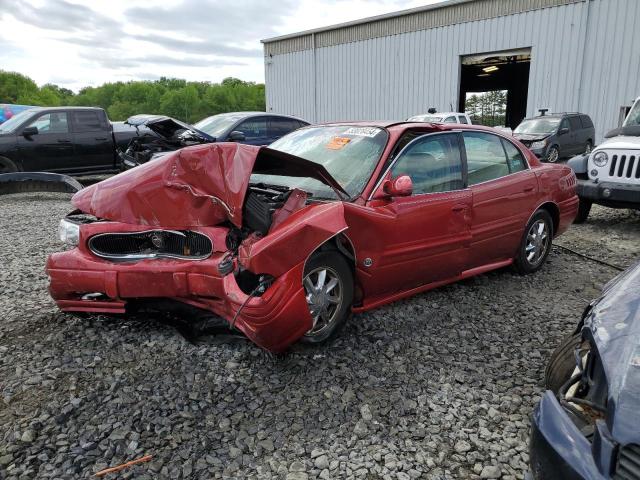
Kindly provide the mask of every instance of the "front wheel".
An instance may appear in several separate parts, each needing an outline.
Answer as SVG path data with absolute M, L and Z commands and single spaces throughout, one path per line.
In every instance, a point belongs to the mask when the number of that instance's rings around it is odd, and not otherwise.
M 576 363 L 575 350 L 584 344 L 580 334 L 574 334 L 565 338 L 559 346 L 555 349 L 550 358 L 545 371 L 545 385 L 547 389 L 557 394 L 566 381 L 571 377 L 576 367 Z
M 553 237 L 553 222 L 549 213 L 545 210 L 540 209 L 535 213 L 527 225 L 515 261 L 515 266 L 519 273 L 524 274 L 533 273 L 541 268 L 549 254 Z
M 559 160 L 560 156 L 559 150 L 557 146 L 553 145 L 549 150 L 547 156 L 547 161 L 550 163 L 555 163 Z
M 12 161 L 6 158 L 2 157 L 0 157 L 0 174 L 9 173 L 13 173 L 18 171 L 16 164 Z
M 589 215 L 592 205 L 591 201 L 580 198 L 579 201 L 578 211 L 574 221 L 575 224 L 580 224 L 586 221 Z
M 334 251 L 321 251 L 312 255 L 305 267 L 303 281 L 307 302 L 313 322 L 312 328 L 300 339 L 305 343 L 318 344 L 326 341 L 340 330 L 345 323 L 349 315 L 354 293 L 353 274 L 349 265 L 342 255 Z
M 593 148 L 593 144 L 591 140 L 589 140 L 586 142 L 584 154 L 590 154 Z

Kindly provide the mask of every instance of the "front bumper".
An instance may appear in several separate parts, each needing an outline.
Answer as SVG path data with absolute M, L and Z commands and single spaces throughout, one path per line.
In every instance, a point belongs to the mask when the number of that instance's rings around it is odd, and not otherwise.
M 611 182 L 600 182 L 596 183 L 591 180 L 577 180 L 576 191 L 579 197 L 590 200 L 596 203 L 613 204 L 617 204 L 621 207 L 636 208 L 640 208 L 640 184 L 627 184 Z
M 552 392 L 546 391 L 534 412 L 531 421 L 530 457 L 531 477 L 538 480 L 606 479 L 610 477 L 615 450 L 615 444 L 611 439 L 605 423 L 598 420 L 596 430 L 592 443 L 584 436 L 569 417 Z
M 235 318 L 234 325 L 256 344 L 273 352 L 283 351 L 312 327 L 312 321 L 302 286 L 303 264 L 297 265 L 275 280 L 262 296 L 250 298 L 239 287 L 233 274 L 221 275 L 217 267 L 227 253 L 215 253 L 207 259 L 200 261 L 165 259 L 144 260 L 135 262 L 114 262 L 101 259 L 80 248 L 53 254 L 47 259 L 46 272 L 50 279 L 49 292 L 61 310 L 71 312 L 83 312 L 121 314 L 127 312 L 127 303 L 141 299 L 168 298 L 208 310 L 230 322 Z M 93 300 L 84 296 L 90 293 L 104 294 L 99 300 Z

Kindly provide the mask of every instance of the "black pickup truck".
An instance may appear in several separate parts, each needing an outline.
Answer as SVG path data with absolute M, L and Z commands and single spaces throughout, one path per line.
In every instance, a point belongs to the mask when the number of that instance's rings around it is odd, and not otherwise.
M 128 125 L 116 122 L 112 124 L 103 109 L 91 107 L 36 107 L 19 113 L 0 125 L 0 173 L 20 172 L 54 172 L 72 174 L 104 173 L 120 171 L 120 162 L 117 149 L 124 149 L 132 138 L 138 135 L 138 130 Z

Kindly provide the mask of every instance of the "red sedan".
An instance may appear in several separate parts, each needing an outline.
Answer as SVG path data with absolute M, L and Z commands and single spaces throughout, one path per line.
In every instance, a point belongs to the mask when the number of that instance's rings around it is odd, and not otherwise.
M 492 129 L 474 126 L 415 123 L 348 123 L 307 127 L 289 134 L 267 148 L 225 143 L 188 147 L 80 191 L 71 200 L 77 209 L 60 222 L 60 237 L 74 248 L 49 256 L 46 269 L 50 279 L 50 293 L 63 311 L 123 314 L 139 308 L 186 304 L 223 318 L 264 349 L 280 352 L 298 339 L 318 344 L 337 332 L 352 312 L 362 312 L 422 291 L 512 264 L 522 273 L 536 272 L 546 260 L 553 238 L 566 230 L 577 213 L 576 179 L 570 167 L 542 163 L 519 142 Z

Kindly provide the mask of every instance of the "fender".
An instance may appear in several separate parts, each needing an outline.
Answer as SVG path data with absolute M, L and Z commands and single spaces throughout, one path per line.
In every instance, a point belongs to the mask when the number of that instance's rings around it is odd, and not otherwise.
M 73 178 L 66 175 L 42 172 L 15 172 L 11 173 L 0 174 L 0 194 L 5 194 L 29 192 L 55 192 L 76 193 L 84 187 L 77 181 Z
M 257 274 L 267 273 L 276 277 L 280 276 L 296 265 L 303 262 L 321 245 L 331 238 L 348 228 L 344 216 L 344 206 L 341 201 L 331 203 L 311 205 L 292 214 L 265 237 L 249 237 L 239 248 L 238 257 L 240 265 L 250 271 Z
M 567 165 L 573 170 L 576 175 L 581 174 L 587 174 L 588 166 L 588 162 L 589 154 L 582 154 L 573 157 L 567 161 Z

